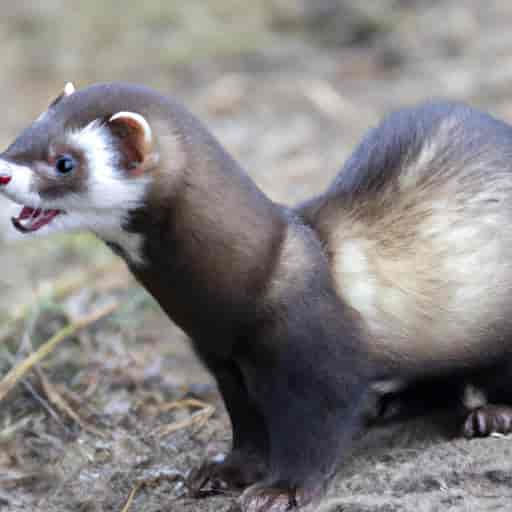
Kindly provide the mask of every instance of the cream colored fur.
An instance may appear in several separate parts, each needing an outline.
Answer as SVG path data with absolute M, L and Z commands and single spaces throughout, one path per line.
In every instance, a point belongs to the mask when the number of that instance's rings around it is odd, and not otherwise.
M 451 365 L 468 364 L 502 348 L 509 340 L 499 338 L 493 333 L 497 322 L 501 324 L 500 333 L 509 321 L 512 295 L 512 236 L 510 206 L 512 199 L 512 181 L 507 170 L 492 170 L 492 180 L 488 178 L 485 162 L 492 161 L 492 155 L 486 155 L 487 148 L 481 148 L 481 159 L 456 162 L 457 167 L 442 169 L 445 144 L 457 126 L 448 123 L 440 126 L 438 135 L 427 141 L 415 160 L 409 161 L 398 177 L 398 187 L 389 188 L 373 198 L 356 198 L 350 207 L 340 208 L 338 219 L 330 219 L 331 233 L 329 248 L 332 253 L 333 269 L 339 293 L 361 316 L 373 353 L 382 358 L 398 361 L 450 361 Z M 495 339 L 497 345 L 489 346 L 489 340 Z

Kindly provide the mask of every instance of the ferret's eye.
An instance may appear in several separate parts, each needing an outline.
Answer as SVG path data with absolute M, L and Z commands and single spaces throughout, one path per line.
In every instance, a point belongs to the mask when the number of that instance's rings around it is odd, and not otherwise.
M 61 174 L 66 174 L 72 172 L 76 165 L 74 158 L 68 155 L 63 155 L 58 157 L 55 163 L 55 167 L 57 171 Z

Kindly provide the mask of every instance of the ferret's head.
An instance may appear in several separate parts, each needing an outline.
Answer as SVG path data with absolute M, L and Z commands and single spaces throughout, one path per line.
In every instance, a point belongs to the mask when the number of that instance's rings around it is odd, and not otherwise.
M 90 229 L 107 240 L 118 237 L 128 213 L 142 205 L 159 158 L 155 135 L 149 120 L 161 97 L 147 88 L 115 83 L 95 85 L 76 92 L 72 84 L 67 84 L 62 94 L 56 98 L 46 111 L 13 142 L 0 156 L 0 191 L 20 206 L 20 212 L 11 220 L 18 231 L 26 233 Z

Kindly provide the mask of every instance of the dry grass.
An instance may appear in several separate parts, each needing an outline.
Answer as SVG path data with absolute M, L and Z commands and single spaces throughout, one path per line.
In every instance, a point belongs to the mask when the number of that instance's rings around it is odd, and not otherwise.
M 59 331 L 28 357 L 21 362 L 4 376 L 0 383 L 0 403 L 12 389 L 24 376 L 28 372 L 52 352 L 61 343 L 81 330 L 91 325 L 114 312 L 120 306 L 116 303 L 112 303 L 83 317 L 68 325 Z
M 74 293 L 78 292 L 91 282 L 101 277 L 102 281 L 101 287 L 102 291 L 108 291 L 108 289 L 121 285 L 126 285 L 130 281 L 123 264 L 118 261 L 114 261 L 101 266 L 96 267 L 88 271 L 74 271 L 49 283 L 43 283 L 34 293 L 34 298 L 32 304 L 23 304 L 13 307 L 3 315 L 4 318 L 2 327 L 0 329 L 0 344 L 21 327 L 20 324 L 27 320 L 32 311 L 38 308 L 44 303 L 62 301 Z
M 196 427 L 196 432 L 203 427 L 215 412 L 215 407 L 212 405 L 198 400 L 190 399 L 186 399 L 160 405 L 158 408 L 159 412 L 167 412 L 185 408 L 200 409 L 193 413 L 189 418 L 166 425 L 159 426 L 152 434 L 161 437 L 167 436 L 179 430 L 194 426 Z
M 143 485 L 144 485 L 143 482 L 138 482 L 133 488 L 130 493 L 126 502 L 126 503 L 121 512 L 128 512 L 133 502 L 134 498 L 136 494 Z

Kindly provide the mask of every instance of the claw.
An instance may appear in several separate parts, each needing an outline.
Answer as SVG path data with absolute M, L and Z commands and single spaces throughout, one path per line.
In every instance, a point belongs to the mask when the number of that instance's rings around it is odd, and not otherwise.
M 298 507 L 295 497 L 288 493 L 278 489 L 262 489 L 258 492 L 247 495 L 244 493 L 240 499 L 241 510 L 244 512 L 284 512 L 292 510 Z
M 233 509 L 242 512 L 287 512 L 297 510 L 303 510 L 303 507 L 318 499 L 321 486 L 317 489 L 285 489 L 278 487 L 267 486 L 260 484 L 256 484 L 245 491 L 239 499 L 239 509 Z
M 504 406 L 486 405 L 472 411 L 468 415 L 463 425 L 462 432 L 465 438 L 484 437 L 494 434 L 509 434 L 512 430 L 512 407 Z
M 264 477 L 265 472 L 264 467 L 260 460 L 256 457 L 238 452 L 233 452 L 221 462 L 214 462 L 210 461 L 205 463 L 197 469 L 193 470 L 187 480 L 187 487 L 191 496 L 198 498 L 220 493 L 224 494 L 230 490 L 240 490 L 247 486 Z

